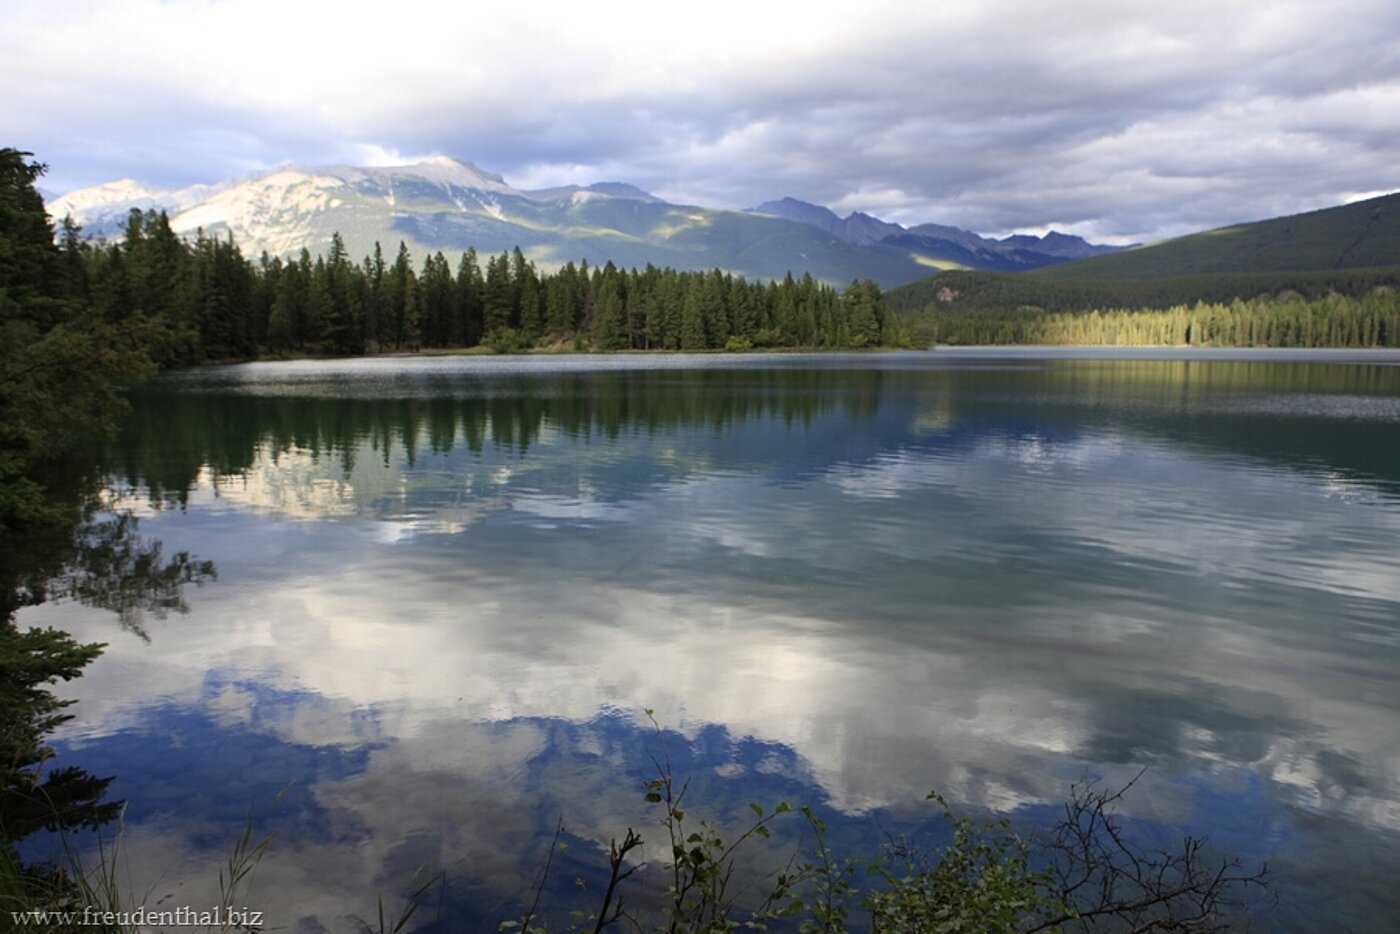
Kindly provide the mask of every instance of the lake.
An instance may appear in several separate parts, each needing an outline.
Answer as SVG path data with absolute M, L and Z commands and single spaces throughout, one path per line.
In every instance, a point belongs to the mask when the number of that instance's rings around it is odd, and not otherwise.
M 241 901 L 287 931 L 344 930 L 441 872 L 414 919 L 425 930 L 492 930 L 528 902 L 557 832 L 561 842 L 544 895 L 554 911 L 579 907 L 575 873 L 595 887 L 602 844 L 636 826 L 656 859 L 665 835 L 642 790 L 662 761 L 689 783 L 688 808 L 735 832 L 752 802 L 811 804 L 843 851 L 873 853 L 888 834 L 946 834 L 929 790 L 967 815 L 1006 815 L 1027 832 L 1052 824 L 1076 780 L 1120 786 L 1146 768 L 1120 809 L 1133 835 L 1149 842 L 1202 834 L 1218 852 L 1269 863 L 1280 904 L 1259 916 L 1261 929 L 1391 931 L 1400 910 L 1400 354 L 1383 352 L 1071 351 L 1024 349 L 857 355 L 458 357 L 246 364 L 166 374 L 140 391 L 121 441 L 102 456 L 128 552 L 183 565 L 183 587 L 132 584 L 153 562 L 129 561 L 98 597 L 23 610 L 19 623 L 56 625 L 109 648 L 63 695 L 79 701 L 57 744 L 61 762 L 116 777 L 110 794 L 128 801 L 120 848 L 133 904 L 214 905 L 220 869 L 247 821 L 272 842 Z M 749 850 L 755 866 L 779 865 L 804 832 L 798 816 Z

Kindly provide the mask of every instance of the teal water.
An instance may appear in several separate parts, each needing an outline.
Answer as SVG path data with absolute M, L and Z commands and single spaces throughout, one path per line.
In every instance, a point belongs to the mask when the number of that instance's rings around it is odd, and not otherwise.
M 1400 356 L 1381 353 L 1076 353 L 1028 351 L 835 356 L 464 358 L 258 364 L 168 374 L 140 393 L 121 443 L 105 455 L 111 509 L 136 515 L 138 538 L 216 567 L 163 611 L 115 586 L 102 605 L 48 604 L 20 615 L 110 646 L 67 695 L 80 701 L 59 745 L 64 761 L 117 777 L 112 793 L 129 801 L 123 845 L 140 901 L 203 905 L 218 899 L 217 869 L 250 812 L 274 840 L 245 902 L 289 930 L 341 930 L 407 890 L 425 869 L 446 874 L 419 918 L 428 930 L 493 929 L 527 898 L 560 819 L 571 846 L 551 898 L 563 906 L 610 836 L 635 825 L 654 849 L 663 838 L 640 790 L 660 750 L 693 782 L 691 810 L 737 826 L 747 801 L 812 803 L 844 847 L 874 849 L 885 832 L 936 826 L 923 796 L 937 789 L 958 809 L 1004 813 L 1029 830 L 1052 821 L 1072 782 L 1088 776 L 1120 784 L 1147 767 L 1122 812 L 1144 841 L 1205 834 L 1219 850 L 1270 864 L 1280 902 L 1256 923 L 1261 930 L 1391 930 L 1400 907 L 1400 457 Z M 781 835 L 752 858 L 777 865 L 796 838 Z

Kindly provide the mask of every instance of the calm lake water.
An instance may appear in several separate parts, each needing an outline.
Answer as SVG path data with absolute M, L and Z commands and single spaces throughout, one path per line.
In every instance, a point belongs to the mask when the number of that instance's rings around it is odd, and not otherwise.
M 559 909 L 577 908 L 575 872 L 591 880 L 605 840 L 635 826 L 655 848 L 665 837 L 641 790 L 662 755 L 691 783 L 690 813 L 739 827 L 748 801 L 813 804 L 848 851 L 873 852 L 887 832 L 940 833 L 930 789 L 968 813 L 1002 812 L 1027 831 L 1053 823 L 1072 783 L 1089 775 L 1119 785 L 1147 767 L 1121 811 L 1142 841 L 1205 834 L 1219 851 L 1270 862 L 1281 904 L 1260 917 L 1261 929 L 1392 931 L 1400 910 L 1400 355 L 1314 352 L 939 352 L 864 356 L 456 358 L 255 364 L 168 374 L 140 394 L 123 440 L 107 457 L 112 507 L 135 514 L 138 540 L 210 563 L 163 615 L 114 586 L 104 608 L 67 602 L 23 611 L 20 623 L 57 625 L 109 648 L 65 694 L 81 701 L 60 740 L 61 762 L 116 776 L 111 793 L 128 801 L 122 849 L 135 904 L 213 905 L 219 870 L 248 817 L 273 843 L 241 901 L 284 931 L 347 930 L 436 870 L 446 873 L 416 918 L 425 930 L 493 930 L 528 898 L 560 820 L 568 847 L 546 896 Z M 796 816 L 754 859 L 779 865 L 803 830 Z

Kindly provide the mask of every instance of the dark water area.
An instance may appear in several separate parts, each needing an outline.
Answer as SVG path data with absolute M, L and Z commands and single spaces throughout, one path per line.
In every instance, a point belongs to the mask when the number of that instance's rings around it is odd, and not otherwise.
M 690 813 L 740 829 L 750 802 L 811 804 L 843 851 L 872 854 L 889 833 L 945 835 L 930 789 L 965 814 L 1006 815 L 1027 834 L 1054 822 L 1073 782 L 1090 776 L 1114 787 L 1147 769 L 1121 807 L 1127 826 L 1144 842 L 1202 834 L 1218 852 L 1269 864 L 1280 904 L 1259 914 L 1255 929 L 1390 931 L 1400 911 L 1400 396 L 1400 355 L 1386 353 L 942 351 L 915 355 L 454 358 L 256 364 L 171 373 L 142 389 L 120 443 L 102 455 L 112 512 L 135 516 L 137 537 L 218 568 L 162 612 L 53 603 L 21 612 L 20 623 L 55 625 L 109 648 L 63 695 L 80 700 L 57 745 L 65 763 L 116 776 L 111 793 L 128 801 L 122 847 L 139 902 L 213 905 L 219 865 L 248 818 L 273 839 L 245 902 L 286 931 L 348 930 L 434 872 L 444 874 L 414 918 L 422 930 L 491 930 L 525 904 L 563 821 L 547 902 L 562 912 L 580 906 L 576 875 L 595 886 L 607 841 L 636 826 L 653 861 L 665 858 L 659 811 L 642 797 L 661 757 L 690 782 Z M 757 872 L 781 866 L 804 833 L 796 816 L 749 852 Z

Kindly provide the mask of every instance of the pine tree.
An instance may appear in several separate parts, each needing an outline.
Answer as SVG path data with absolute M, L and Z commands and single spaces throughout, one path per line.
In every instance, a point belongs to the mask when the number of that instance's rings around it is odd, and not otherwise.
M 444 347 L 450 343 L 453 320 L 453 310 L 455 286 L 449 263 L 439 251 L 425 260 L 420 286 L 422 331 L 424 343 L 430 346 Z
M 578 291 L 576 282 L 577 270 L 570 261 L 554 275 L 545 279 L 545 331 L 556 338 L 561 338 L 572 334 L 576 328 L 577 318 L 576 296 Z
M 387 274 L 387 266 L 380 243 L 375 241 L 373 255 L 364 259 L 361 290 L 362 300 L 363 331 L 368 346 L 376 351 L 382 350 L 386 343 L 388 318 L 385 285 Z
M 476 251 L 470 248 L 462 257 L 459 263 L 455 285 L 457 294 L 456 307 L 459 323 L 457 329 L 463 346 L 474 346 L 480 342 L 484 330 L 483 319 L 483 279 Z
M 597 296 L 595 300 L 592 335 L 594 344 L 598 349 L 607 351 L 621 349 L 627 347 L 627 339 L 624 327 L 624 300 L 621 294 L 620 278 L 609 262 L 608 273 L 600 277 Z
M 343 355 L 362 354 L 364 345 L 361 317 L 360 294 L 353 281 L 353 271 L 341 236 L 337 231 L 333 236 L 330 250 L 327 260 L 327 291 L 329 299 L 329 310 L 327 324 L 327 342 L 332 352 Z
M 684 291 L 680 323 L 679 349 L 689 351 L 703 349 L 707 346 L 701 292 L 703 285 L 702 278 L 697 276 L 688 276 L 683 279 Z
M 511 282 L 510 259 L 508 253 L 488 259 L 485 277 L 483 309 L 484 329 L 488 333 L 510 327 L 515 303 L 515 297 Z
M 853 282 L 842 298 L 848 330 L 848 346 L 859 347 L 877 346 L 881 340 L 881 327 L 883 312 L 879 287 L 869 279 Z

